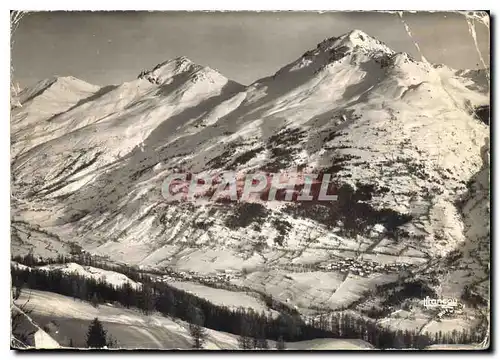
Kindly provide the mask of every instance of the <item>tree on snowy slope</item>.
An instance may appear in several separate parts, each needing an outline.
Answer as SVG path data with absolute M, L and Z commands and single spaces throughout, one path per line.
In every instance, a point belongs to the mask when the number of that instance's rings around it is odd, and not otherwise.
M 203 328 L 204 320 L 204 316 L 202 312 L 199 308 L 193 307 L 190 311 L 189 317 L 191 322 L 189 325 L 189 331 L 193 341 L 193 348 L 198 349 L 202 349 L 205 342 L 207 334 L 205 329 Z
M 99 300 L 96 293 L 94 293 L 91 299 L 91 303 L 96 309 L 99 305 Z
M 278 341 L 276 343 L 276 349 L 279 350 L 285 350 L 285 344 L 284 340 L 282 336 L 279 336 Z
M 254 347 L 254 339 L 250 336 L 251 332 L 251 326 L 246 318 L 243 317 L 241 320 L 240 331 L 240 335 L 238 338 L 238 344 L 241 349 L 246 350 L 253 349 Z
M 267 319 L 265 314 L 263 310 L 260 316 L 257 321 L 256 330 L 256 335 L 255 348 L 260 349 L 268 349 L 269 347 L 268 340 L 267 342 L 266 335 L 266 321 Z
M 139 303 L 138 305 L 141 310 L 147 315 L 151 314 L 155 309 L 155 298 L 154 289 L 150 286 L 147 284 L 143 284 L 140 294 L 139 299 Z

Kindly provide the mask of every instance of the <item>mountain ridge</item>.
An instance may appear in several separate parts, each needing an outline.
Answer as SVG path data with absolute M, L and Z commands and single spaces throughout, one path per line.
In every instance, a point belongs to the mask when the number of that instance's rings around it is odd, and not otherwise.
M 319 51 L 323 53 L 341 48 L 347 48 L 351 51 L 355 50 L 373 55 L 379 53 L 400 57 L 399 62 L 416 61 L 412 56 L 404 52 L 396 52 L 389 48 L 386 44 L 358 29 L 354 29 L 337 37 L 328 38 L 319 43 L 315 49 L 308 50 L 305 54 L 289 64 L 278 70 L 277 73 L 281 72 L 284 68 L 293 67 L 293 65 L 314 53 Z M 194 73 L 198 72 L 215 73 L 223 77 L 224 75 L 208 66 L 195 63 L 187 57 L 182 55 L 159 63 L 149 70 L 144 70 L 139 74 L 138 78 L 146 78 L 153 75 L 159 76 L 160 70 L 165 71 L 164 77 L 170 78 L 175 75 L 186 72 Z M 54 76 L 49 78 L 41 80 L 36 84 L 22 90 L 39 87 L 39 83 L 53 83 L 58 81 L 70 80 L 74 80 L 91 85 L 83 80 L 70 76 Z M 455 71 L 458 73 L 465 73 L 473 71 L 481 71 L 481 69 L 460 69 Z M 246 87 L 250 87 L 255 83 L 271 77 L 270 76 L 258 79 Z M 442 68 L 448 66 L 441 64 L 437 64 L 436 67 Z M 151 78 L 153 82 L 154 83 L 155 79 Z M 234 80 L 229 80 L 236 83 Z

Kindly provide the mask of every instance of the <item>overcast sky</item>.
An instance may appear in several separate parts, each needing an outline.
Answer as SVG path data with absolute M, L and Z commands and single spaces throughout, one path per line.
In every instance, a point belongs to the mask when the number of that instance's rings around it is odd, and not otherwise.
M 316 13 L 292 12 L 259 13 L 161 12 L 154 13 L 142 12 L 43 12 L 26 14 L 12 37 L 12 49 L 13 79 L 23 87 L 54 75 L 73 76 L 97 85 L 115 84 L 134 79 L 142 69 L 149 69 L 161 62 L 179 56 L 186 56 L 195 62 L 218 70 L 227 77 L 245 84 L 274 73 L 281 67 L 294 60 L 326 38 L 340 35 L 353 29 L 360 29 L 384 42 L 396 51 L 406 51 L 419 59 L 417 51 L 398 14 L 378 13 L 350 13 L 332 12 L 320 14 Z M 475 68 L 482 67 L 464 15 L 450 13 L 406 13 L 403 17 L 408 24 L 425 57 L 431 62 L 442 63 L 455 68 Z M 476 22 L 477 37 L 484 61 L 489 65 L 489 31 L 483 24 Z

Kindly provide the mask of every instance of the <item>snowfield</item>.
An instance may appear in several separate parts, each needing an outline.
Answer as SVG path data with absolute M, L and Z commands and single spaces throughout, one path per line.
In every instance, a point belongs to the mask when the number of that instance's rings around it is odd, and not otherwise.
M 129 283 L 132 287 L 136 289 L 140 288 L 141 284 L 134 281 L 130 279 L 126 276 L 118 272 L 106 270 L 89 266 L 84 266 L 74 263 L 69 263 L 65 264 L 56 264 L 38 267 L 38 269 L 42 270 L 51 271 L 58 270 L 68 274 L 75 273 L 81 276 L 88 278 L 92 278 L 96 280 L 102 280 L 113 286 L 120 287 L 125 283 Z
M 267 313 L 269 310 L 265 303 L 253 296 L 240 292 L 230 291 L 222 289 L 213 288 L 208 286 L 198 284 L 184 281 L 168 281 L 168 285 L 185 291 L 207 300 L 214 304 L 234 308 L 242 307 L 246 309 L 250 308 L 259 313 L 263 312 Z
M 36 267 L 40 270 L 51 271 L 60 271 L 66 274 L 76 274 L 88 278 L 92 278 L 96 280 L 101 280 L 116 287 L 120 287 L 127 283 L 131 284 L 131 287 L 137 289 L 141 287 L 141 284 L 130 279 L 125 275 L 118 272 L 102 269 L 90 266 L 84 266 L 74 263 L 67 263 L 65 264 L 54 264 Z M 11 265 L 22 270 L 29 269 L 29 267 L 11 260 Z
M 55 349 L 60 348 L 60 345 L 55 340 L 42 330 L 38 330 L 34 335 L 35 339 L 35 347 L 38 349 Z

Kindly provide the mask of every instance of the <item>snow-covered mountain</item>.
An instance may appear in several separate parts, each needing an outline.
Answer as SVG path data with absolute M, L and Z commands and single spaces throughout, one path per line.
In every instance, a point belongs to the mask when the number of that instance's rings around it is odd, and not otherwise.
M 333 309 L 356 302 L 377 286 L 400 279 L 399 263 L 411 266 L 417 274 L 482 233 L 477 227 L 489 227 L 489 214 L 471 204 L 456 206 L 469 192 L 467 185 L 483 168 L 482 146 L 489 141 L 489 127 L 475 115 L 475 109 L 489 104 L 489 82 L 484 72 L 456 70 L 415 60 L 405 53 L 398 53 L 358 29 L 339 37 L 327 39 L 292 63 L 246 87 L 229 80 L 213 69 L 198 65 L 181 56 L 140 73 L 137 79 L 117 86 L 97 87 L 73 78 L 54 78 L 23 90 L 15 99 L 22 106 L 14 107 L 11 118 L 12 158 L 12 253 L 34 252 L 45 257 L 69 251 L 75 242 L 91 253 L 108 256 L 109 260 L 158 269 L 165 267 L 207 274 L 231 269 L 239 274 L 232 283 L 268 293 L 306 312 L 312 309 Z M 186 203 L 166 204 L 161 194 L 162 181 L 176 168 L 200 174 L 230 169 L 243 173 L 259 170 L 276 173 L 298 167 L 309 172 L 330 171 L 339 189 L 339 202 L 326 204 L 289 203 L 277 206 L 237 203 L 196 206 Z M 473 262 L 488 261 L 489 249 Z M 485 276 L 473 271 L 469 284 Z M 341 268 L 345 261 L 350 261 L 348 268 Z M 324 270 L 336 264 L 338 270 Z M 391 270 L 377 270 L 376 264 Z

